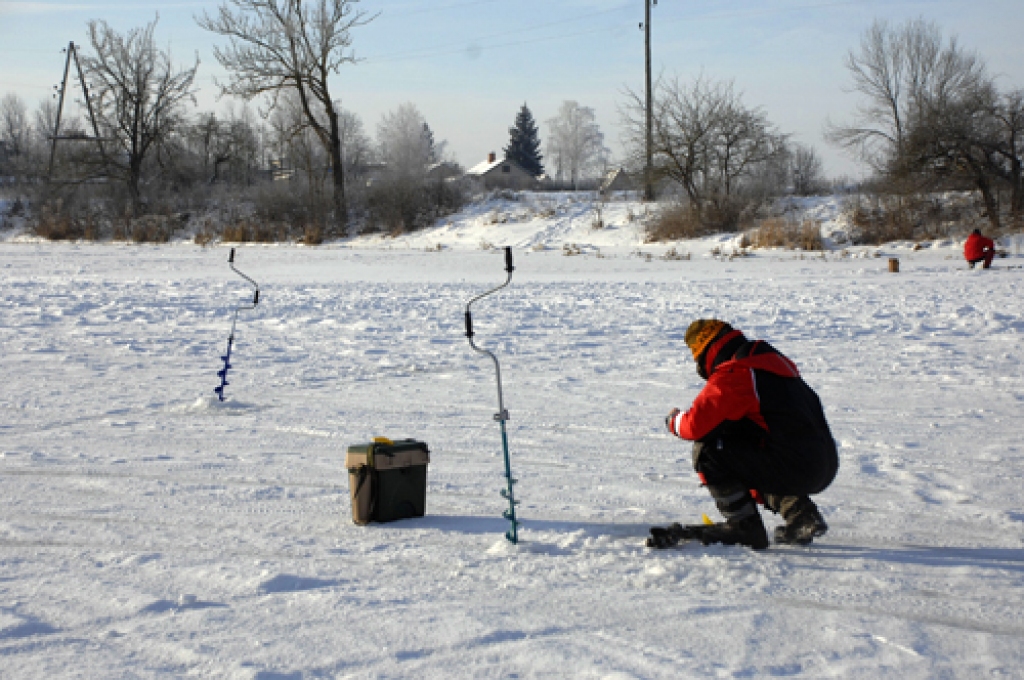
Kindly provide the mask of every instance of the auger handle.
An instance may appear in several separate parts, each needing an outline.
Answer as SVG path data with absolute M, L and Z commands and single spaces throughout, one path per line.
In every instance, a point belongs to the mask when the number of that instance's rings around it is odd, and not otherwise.
M 259 287 L 255 280 L 237 269 L 234 264 L 235 260 L 235 248 L 231 248 L 228 261 L 232 271 L 247 281 L 247 282 L 255 288 L 252 306 L 254 308 L 259 304 Z

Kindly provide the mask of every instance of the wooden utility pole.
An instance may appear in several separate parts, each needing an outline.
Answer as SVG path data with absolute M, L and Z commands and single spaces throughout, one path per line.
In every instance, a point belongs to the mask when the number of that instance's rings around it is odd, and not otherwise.
M 644 26 L 645 32 L 646 102 L 645 106 L 646 112 L 646 145 L 645 154 L 646 160 L 644 174 L 644 201 L 654 201 L 653 174 L 653 101 L 651 63 L 651 11 L 652 1 L 655 5 L 658 0 L 645 0 L 645 17 Z

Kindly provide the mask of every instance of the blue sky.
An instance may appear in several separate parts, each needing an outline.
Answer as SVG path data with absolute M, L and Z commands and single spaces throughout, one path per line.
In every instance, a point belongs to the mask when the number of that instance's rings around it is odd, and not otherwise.
M 447 140 L 458 161 L 469 167 L 505 145 L 517 109 L 526 101 L 545 134 L 547 121 L 565 99 L 593 107 L 612 151 L 619 151 L 619 113 L 623 89 L 643 87 L 643 0 L 364 0 L 359 5 L 380 17 L 354 32 L 354 47 L 362 62 L 344 68 L 331 85 L 344 107 L 358 113 L 372 136 L 382 114 L 410 101 L 422 111 L 438 139 Z M 876 17 L 896 22 L 924 16 L 982 55 L 1005 89 L 1024 87 L 1024 4 L 1023 0 L 921 1 L 863 0 L 858 2 L 831 0 L 661 0 L 653 10 L 654 72 L 687 78 L 700 74 L 734 82 L 748 105 L 762 107 L 781 130 L 818 150 L 830 175 L 861 173 L 860 166 L 821 139 L 824 122 L 848 119 L 858 99 L 846 91 L 850 81 L 843 67 L 843 56 L 858 44 L 861 35 Z M 200 109 L 221 109 L 227 102 L 217 99 L 213 79 L 224 74 L 213 57 L 212 46 L 219 38 L 197 27 L 195 15 L 217 9 L 217 0 L 188 2 L 11 2 L 0 0 L 0 93 L 16 92 L 34 107 L 59 81 L 63 66 L 61 51 L 69 41 L 86 44 L 86 21 L 98 17 L 122 31 L 144 24 L 160 14 L 156 38 L 182 63 L 200 55 Z

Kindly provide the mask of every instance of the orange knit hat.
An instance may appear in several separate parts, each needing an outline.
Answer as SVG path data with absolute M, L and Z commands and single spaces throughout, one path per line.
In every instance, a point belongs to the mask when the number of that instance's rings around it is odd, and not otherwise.
M 696 361 L 718 334 L 730 325 L 717 319 L 699 319 L 692 322 L 687 329 L 685 333 L 684 340 L 691 351 Z

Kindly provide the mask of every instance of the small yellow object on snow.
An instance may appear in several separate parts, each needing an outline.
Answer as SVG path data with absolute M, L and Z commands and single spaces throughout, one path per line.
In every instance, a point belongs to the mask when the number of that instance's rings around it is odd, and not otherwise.
M 708 517 L 706 513 L 702 513 L 702 517 L 701 518 L 704 524 L 707 525 L 712 525 L 713 521 Z

